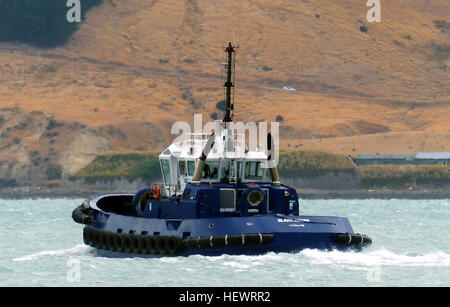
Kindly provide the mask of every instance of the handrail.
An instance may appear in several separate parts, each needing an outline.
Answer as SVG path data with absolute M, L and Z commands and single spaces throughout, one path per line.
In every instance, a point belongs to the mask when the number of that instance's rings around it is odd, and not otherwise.
M 243 153 L 245 150 L 245 134 L 233 134 L 232 138 L 226 135 L 224 140 L 225 150 L 227 152 Z M 182 146 L 195 146 L 202 147 L 206 142 L 211 134 L 200 132 L 195 133 L 184 133 L 184 139 L 182 142 Z M 227 144 L 231 138 L 232 142 L 232 148 L 228 148 Z

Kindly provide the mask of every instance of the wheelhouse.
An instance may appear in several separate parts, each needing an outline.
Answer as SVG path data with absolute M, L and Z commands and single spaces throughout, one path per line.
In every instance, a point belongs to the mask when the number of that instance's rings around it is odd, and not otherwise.
M 249 151 L 245 149 L 244 136 L 230 133 L 228 129 L 221 129 L 222 122 L 220 120 L 216 122 L 216 127 L 215 131 L 216 135 L 214 145 L 205 162 L 200 178 L 201 182 L 210 183 L 220 183 L 229 184 L 259 182 L 267 182 L 270 178 L 269 170 L 265 168 L 267 157 L 266 153 L 259 148 L 254 151 Z M 181 195 L 187 183 L 191 181 L 194 175 L 195 167 L 204 145 L 210 136 L 210 133 L 187 133 L 182 136 L 181 140 L 172 144 L 159 156 L 161 171 L 165 189 L 165 194 L 169 196 L 174 195 Z

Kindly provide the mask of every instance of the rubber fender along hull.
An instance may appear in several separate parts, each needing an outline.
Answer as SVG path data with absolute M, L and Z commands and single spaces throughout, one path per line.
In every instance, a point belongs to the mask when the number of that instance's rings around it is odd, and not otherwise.
M 371 244 L 372 244 L 372 240 L 369 236 L 357 233 L 356 234 L 344 233 L 342 234 L 337 234 L 334 240 L 337 243 L 347 245 L 356 245 L 367 246 Z
M 194 237 L 180 238 L 175 236 L 155 235 L 146 235 L 115 233 L 103 230 L 87 225 L 83 231 L 83 237 L 84 243 L 104 252 L 117 252 L 123 254 L 134 254 L 144 256 L 186 256 L 195 254 L 209 256 L 215 256 L 224 254 L 237 255 L 243 254 L 250 255 L 257 255 L 272 252 L 297 252 L 307 248 L 314 248 L 328 250 L 335 249 L 346 249 L 350 247 L 358 249 L 371 243 L 371 239 L 368 237 L 357 234 L 350 235 L 352 240 L 348 244 L 348 234 L 333 235 L 328 233 L 316 234 L 283 233 L 273 234 L 262 233 L 224 236 Z
M 92 211 L 89 206 L 88 204 L 83 203 L 83 204 L 74 209 L 72 213 L 72 218 L 76 223 L 89 225 L 92 224 L 92 216 L 91 218 Z
M 173 236 L 156 236 L 132 234 L 114 233 L 109 231 L 101 230 L 88 225 L 83 228 L 83 239 L 84 243 L 98 249 L 129 254 L 159 255 L 164 256 L 170 256 L 181 255 L 185 250 L 202 248 L 203 247 L 226 246 L 244 245 L 249 246 L 273 242 L 274 234 L 246 234 L 217 237 L 201 237 L 193 238 L 189 237 L 184 239 Z
M 363 247 L 369 245 L 372 240 L 367 236 L 355 234 L 347 218 L 331 216 L 288 216 L 279 214 L 246 216 L 181 219 L 151 218 L 120 214 L 111 211 L 105 212 L 92 201 L 87 201 L 73 211 L 72 216 L 76 222 L 86 225 L 83 231 L 83 239 L 86 244 L 98 249 L 98 253 L 113 252 L 114 256 L 130 254 L 148 256 L 192 255 L 196 254 L 209 256 L 226 254 L 235 255 L 245 254 L 250 255 L 264 254 L 270 252 L 298 252 L 304 249 L 339 250 L 355 249 L 359 250 Z
M 186 247 L 194 248 L 209 247 L 219 246 L 238 245 L 261 244 L 273 242 L 274 238 L 274 234 L 264 234 L 258 233 L 256 234 L 248 234 L 217 236 L 202 237 L 192 238 L 188 238 L 183 241 Z

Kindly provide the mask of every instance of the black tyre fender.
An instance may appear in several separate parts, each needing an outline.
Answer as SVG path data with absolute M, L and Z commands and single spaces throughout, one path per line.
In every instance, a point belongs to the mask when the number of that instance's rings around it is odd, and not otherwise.
M 116 234 L 113 235 L 113 251 L 116 251 L 121 252 L 122 250 L 122 241 L 121 234 L 116 233 Z
M 179 238 L 175 236 L 169 236 L 171 237 L 166 237 L 167 250 L 169 255 L 176 255 L 180 254 L 183 249 L 182 240 Z
M 83 240 L 86 245 L 90 245 L 92 241 L 92 228 L 89 226 L 85 226 L 83 230 Z
M 135 234 L 134 234 L 130 236 L 131 244 L 131 251 L 132 253 L 141 254 L 143 250 L 142 247 L 142 243 L 143 239 L 142 236 Z
M 148 187 L 137 192 L 134 197 L 132 203 L 135 211 L 138 216 L 142 216 L 142 215 L 144 211 L 148 200 L 152 198 L 152 191 Z
M 98 232 L 98 245 L 100 249 L 102 249 L 106 250 L 108 248 L 106 240 L 106 231 L 101 230 L 99 231 Z
M 169 237 L 163 236 L 156 236 L 156 249 L 158 252 L 158 254 L 165 255 L 166 255 L 169 253 L 168 248 L 168 243 Z
M 114 251 L 114 234 L 110 232 L 105 232 L 105 249 L 108 250 Z
M 148 236 L 146 236 L 142 235 L 141 238 L 141 252 L 144 254 L 148 254 Z
M 146 238 L 147 250 L 147 254 L 149 254 L 154 255 L 159 253 L 157 243 L 157 236 L 149 236 Z
M 92 238 L 91 244 L 90 244 L 91 246 L 96 248 L 100 248 L 100 231 L 95 228 L 92 228 L 91 238 Z
M 126 253 L 131 253 L 131 235 L 127 234 L 121 234 L 122 251 Z

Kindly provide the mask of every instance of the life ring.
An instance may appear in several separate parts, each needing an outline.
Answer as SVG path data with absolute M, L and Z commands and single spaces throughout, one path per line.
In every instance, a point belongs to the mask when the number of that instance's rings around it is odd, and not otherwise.
M 159 200 L 161 196 L 161 190 L 159 186 L 160 185 L 154 185 L 156 186 L 152 186 L 153 196 L 155 200 Z

